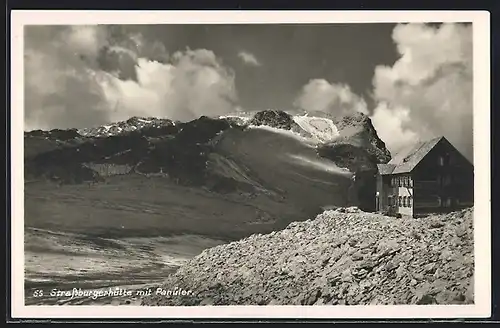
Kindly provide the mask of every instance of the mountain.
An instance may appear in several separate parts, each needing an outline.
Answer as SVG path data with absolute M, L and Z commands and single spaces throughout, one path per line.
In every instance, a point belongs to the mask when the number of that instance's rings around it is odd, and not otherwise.
M 203 117 L 187 122 L 176 122 L 166 119 L 132 117 L 128 120 L 94 128 L 25 132 L 25 222 L 35 228 L 62 229 L 101 236 L 160 235 L 186 233 L 204 234 L 232 240 L 256 233 L 264 233 L 283 228 L 292 221 L 304 220 L 321 212 L 326 208 L 354 205 L 366 210 L 373 210 L 376 163 L 388 163 L 390 155 L 383 142 L 378 137 L 369 118 L 361 113 L 340 117 L 330 117 L 323 114 L 293 115 L 279 110 L 266 110 L 253 113 L 238 113 L 221 117 Z

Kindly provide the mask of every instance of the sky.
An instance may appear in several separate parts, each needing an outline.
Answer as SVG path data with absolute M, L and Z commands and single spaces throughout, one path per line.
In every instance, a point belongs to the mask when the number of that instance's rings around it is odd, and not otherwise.
M 90 127 L 127 119 L 132 116 L 154 116 L 186 121 L 205 115 L 222 115 L 238 111 L 277 109 L 292 111 L 324 111 L 338 116 L 351 112 L 362 112 L 370 116 L 379 136 L 393 153 L 412 142 L 443 135 L 467 157 L 472 160 L 472 30 L 470 25 L 456 24 L 290 24 L 245 25 L 119 25 L 25 26 L 24 70 L 25 78 L 25 130 Z

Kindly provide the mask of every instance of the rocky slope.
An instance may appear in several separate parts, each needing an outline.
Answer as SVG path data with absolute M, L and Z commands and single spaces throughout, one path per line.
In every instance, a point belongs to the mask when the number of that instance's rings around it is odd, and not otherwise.
M 361 212 L 355 208 L 341 208 L 323 212 L 313 220 L 292 223 L 286 229 L 263 235 L 254 235 L 238 241 L 208 249 L 183 266 L 173 275 L 167 278 L 163 288 L 168 289 L 180 288 L 193 291 L 193 296 L 159 296 L 143 299 L 143 305 L 310 305 L 333 304 L 358 305 L 381 304 L 456 304 L 473 303 L 473 208 L 444 215 L 430 216 L 416 220 L 412 219 L 405 220 Z

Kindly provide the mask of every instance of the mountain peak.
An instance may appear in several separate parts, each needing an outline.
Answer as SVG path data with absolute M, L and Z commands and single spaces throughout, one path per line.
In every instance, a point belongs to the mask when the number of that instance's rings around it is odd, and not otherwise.
M 92 137 L 106 137 L 118 135 L 123 134 L 129 132 L 136 131 L 140 130 L 144 128 L 158 128 L 172 126 L 176 124 L 176 123 L 169 119 L 164 118 L 146 117 L 133 116 L 125 121 L 121 121 L 95 127 L 81 129 L 77 132 L 83 136 Z

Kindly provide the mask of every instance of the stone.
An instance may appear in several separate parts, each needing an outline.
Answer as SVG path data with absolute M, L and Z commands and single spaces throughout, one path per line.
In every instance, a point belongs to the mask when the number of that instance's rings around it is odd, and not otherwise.
M 351 259 L 354 261 L 359 261 L 363 259 L 364 257 L 362 253 L 358 251 L 359 252 L 357 252 L 353 254 L 352 253 Z
M 166 278 L 164 286 L 185 286 L 197 291 L 196 297 L 186 298 L 142 298 L 142 304 L 171 305 L 201 304 L 205 305 L 258 304 L 276 305 L 309 304 L 313 305 L 330 304 L 358 305 L 425 304 L 471 304 L 474 300 L 473 284 L 474 260 L 472 233 L 472 209 L 465 212 L 458 225 L 468 230 L 463 235 L 460 247 L 453 247 L 453 240 L 457 238 L 453 218 L 455 213 L 408 221 L 360 211 L 353 213 L 344 213 L 337 211 L 326 211 L 313 220 L 306 222 L 297 222 L 272 235 L 253 235 L 242 240 L 208 249 L 181 267 L 177 273 Z M 443 223 L 443 229 L 429 229 L 432 220 Z M 418 230 L 422 238 L 418 241 L 405 231 Z M 303 232 L 300 240 L 296 238 L 298 232 Z

